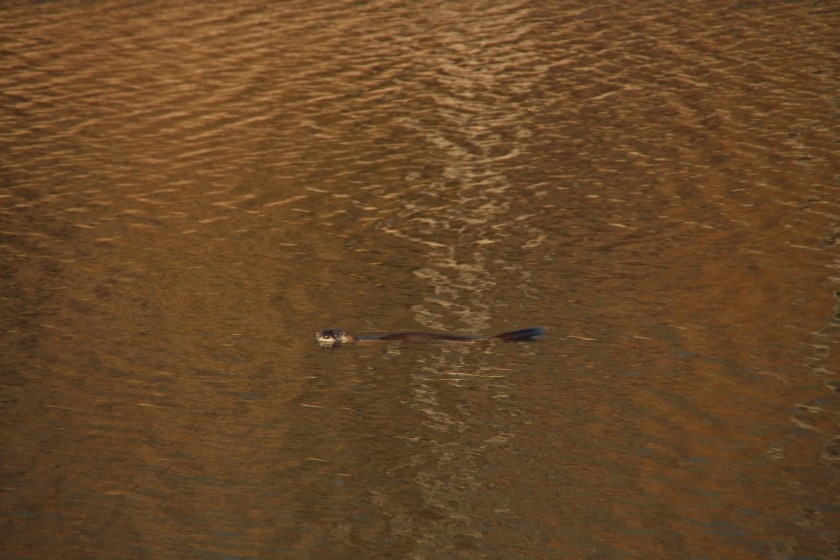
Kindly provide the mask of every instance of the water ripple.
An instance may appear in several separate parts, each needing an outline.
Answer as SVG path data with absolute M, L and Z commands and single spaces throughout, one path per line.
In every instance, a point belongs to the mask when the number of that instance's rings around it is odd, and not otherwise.
M 504 558 L 835 557 L 838 452 L 837 289 L 836 75 L 838 11 L 828 2 L 599 3 L 350 1 L 292 2 L 278 3 L 11 3 L 3 9 L 0 66 L 0 250 L 4 416 L 4 550 L 15 557 L 296 557 Z M 309 332 L 333 320 L 354 329 L 425 328 L 480 333 L 544 322 L 553 337 L 536 345 L 418 348 L 395 345 L 314 352 Z

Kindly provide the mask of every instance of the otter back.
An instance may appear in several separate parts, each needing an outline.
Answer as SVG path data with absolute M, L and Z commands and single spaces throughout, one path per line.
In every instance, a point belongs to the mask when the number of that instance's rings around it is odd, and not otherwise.
M 532 341 L 545 332 L 545 327 L 533 327 L 502 333 L 491 337 L 483 336 L 471 336 L 443 333 L 417 332 L 400 332 L 383 335 L 354 335 L 339 329 L 326 329 L 316 333 L 316 340 L 322 348 L 331 348 L 352 342 L 375 342 L 379 341 L 390 342 L 484 342 L 498 340 L 505 342 L 513 342 Z

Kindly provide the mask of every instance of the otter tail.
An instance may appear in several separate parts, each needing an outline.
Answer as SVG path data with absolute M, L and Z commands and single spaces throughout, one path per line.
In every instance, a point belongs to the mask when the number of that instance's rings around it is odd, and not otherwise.
M 499 334 L 491 337 L 491 340 L 501 340 L 505 342 L 520 341 L 533 341 L 535 337 L 542 335 L 545 331 L 545 327 L 531 327 L 533 328 L 528 328 Z

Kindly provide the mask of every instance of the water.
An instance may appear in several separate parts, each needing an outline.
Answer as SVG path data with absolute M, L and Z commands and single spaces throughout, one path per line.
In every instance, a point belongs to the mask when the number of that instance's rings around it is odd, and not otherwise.
M 362 3 L 8 3 L 2 8 L 0 212 L 2 285 L 2 474 L 0 548 L 3 558 L 412 558 L 416 559 L 835 558 L 840 554 L 840 418 L 837 141 L 837 3 L 408 2 L 399 0 Z M 485 335 L 535 325 L 548 327 L 547 339 L 529 345 L 366 345 L 319 351 L 313 332 L 335 326 L 365 333 L 423 329 Z

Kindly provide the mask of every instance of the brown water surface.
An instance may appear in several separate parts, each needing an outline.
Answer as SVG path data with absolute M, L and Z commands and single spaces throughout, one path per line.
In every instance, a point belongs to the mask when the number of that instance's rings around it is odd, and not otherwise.
M 840 239 L 838 167 L 838 2 L 465 2 L 377 0 L 370 2 L 9 2 L 2 5 L 0 72 L 0 410 L 0 558 L 17 560 L 94 558 L 309 559 L 382 558 L 413 559 L 832 559 L 840 556 Z M 364 333 L 419 329 L 484 335 L 534 325 L 547 326 L 547 338 L 534 344 L 369 344 L 320 351 L 312 338 L 317 329 L 336 326 Z

